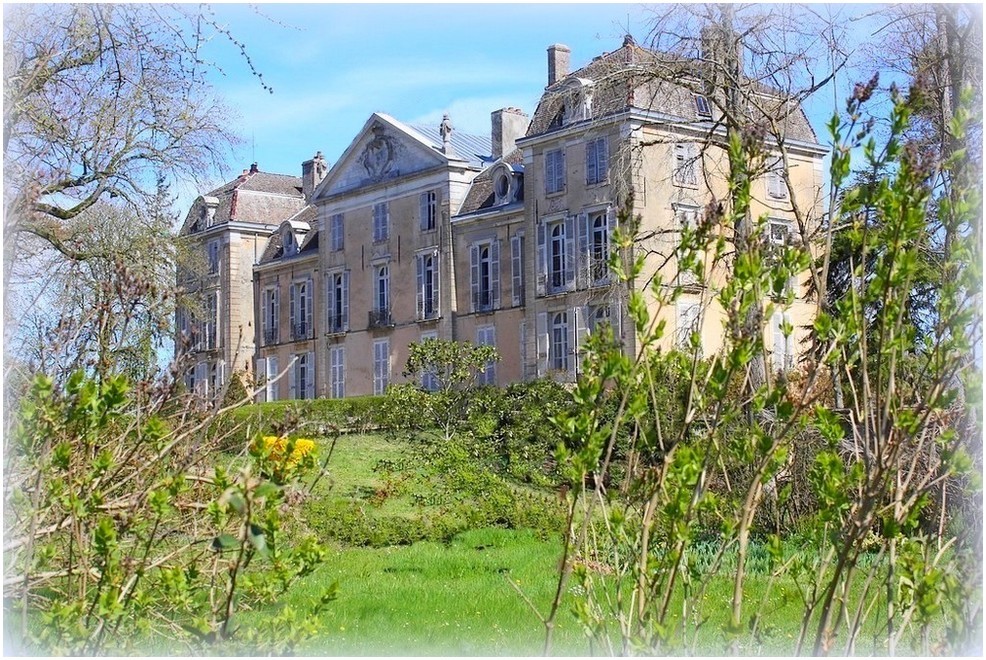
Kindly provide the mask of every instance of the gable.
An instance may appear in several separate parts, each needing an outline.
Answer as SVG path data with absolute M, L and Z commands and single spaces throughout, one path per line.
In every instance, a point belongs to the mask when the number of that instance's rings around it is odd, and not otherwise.
M 425 170 L 448 163 L 448 157 L 428 145 L 397 122 L 379 114 L 374 114 L 337 162 L 329 171 L 316 192 L 315 199 L 324 198 Z

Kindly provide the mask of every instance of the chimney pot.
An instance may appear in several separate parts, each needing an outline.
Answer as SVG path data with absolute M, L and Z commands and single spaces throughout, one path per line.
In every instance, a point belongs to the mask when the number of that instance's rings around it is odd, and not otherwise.
M 548 56 L 548 86 L 566 77 L 569 72 L 571 50 L 568 46 L 561 44 L 553 44 L 547 48 Z

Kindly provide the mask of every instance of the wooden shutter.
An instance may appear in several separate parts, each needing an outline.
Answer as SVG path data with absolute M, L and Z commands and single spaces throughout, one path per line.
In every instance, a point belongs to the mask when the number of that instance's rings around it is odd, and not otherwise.
M 425 296 L 424 255 L 417 255 L 415 259 L 416 267 L 416 317 L 419 321 L 425 318 Z
M 545 222 L 539 221 L 537 227 L 537 261 L 536 284 L 536 293 L 539 297 L 545 295 L 547 279 L 547 256 L 546 237 L 547 227 Z
M 314 337 L 313 314 L 313 281 L 311 277 L 309 277 L 306 282 L 306 316 L 305 320 L 306 328 L 306 337 Z
M 592 242 L 593 235 L 589 223 L 589 215 L 582 211 L 577 217 L 577 223 L 578 233 L 577 240 L 578 250 L 577 255 L 576 288 L 587 288 L 591 282 Z
M 268 382 L 266 388 L 266 396 L 268 401 L 273 401 L 278 399 L 278 389 L 280 386 L 280 382 L 276 380 L 279 375 L 278 362 L 278 357 L 271 357 L 267 359 L 267 366 L 266 370 L 268 375 Z
M 307 353 L 306 364 L 306 399 L 315 399 L 315 359 L 313 350 Z
M 596 154 L 597 162 L 597 181 L 602 182 L 606 181 L 608 177 L 608 140 L 605 136 L 597 140 Z
M 297 387 L 296 372 L 297 368 L 298 356 L 296 355 L 292 357 L 288 370 L 289 392 L 289 399 L 294 399 L 298 398 Z
M 296 310 L 297 300 L 296 285 L 292 283 L 289 288 L 289 338 L 294 339 L 296 320 Z
M 492 309 L 498 309 L 500 301 L 500 270 L 499 265 L 500 261 L 499 256 L 500 251 L 499 246 L 501 241 L 497 238 L 492 241 L 490 245 L 490 300 Z
M 593 184 L 599 181 L 597 166 L 597 140 L 591 140 L 586 143 L 586 178 L 587 184 Z
M 266 394 L 268 390 L 267 383 L 268 378 L 267 369 L 267 359 L 263 357 L 259 357 L 255 360 L 256 382 L 259 384 L 263 384 L 264 386 L 260 391 L 256 393 L 256 399 L 259 403 L 267 400 Z
M 545 375 L 547 371 L 549 346 L 549 339 L 547 319 L 547 313 L 542 312 L 537 314 L 536 320 L 537 364 L 537 374 L 539 377 Z
M 476 312 L 478 308 L 480 289 L 480 275 L 479 252 L 479 246 L 475 244 L 470 246 L 470 261 L 471 283 L 471 308 L 472 312 Z
M 440 316 L 441 312 L 440 299 L 440 255 L 436 252 L 432 258 L 432 293 L 433 311 L 435 317 Z
M 511 279 L 512 305 L 517 306 L 521 304 L 523 294 L 522 289 L 521 270 L 522 266 L 521 247 L 521 236 L 515 234 L 511 239 Z
M 566 288 L 573 287 L 575 280 L 575 273 L 576 253 L 575 249 L 576 215 L 568 215 L 565 220 L 565 261 L 564 284 Z
M 342 316 L 341 323 L 343 331 L 349 331 L 349 286 L 350 272 L 347 270 L 342 272 Z
M 577 376 L 583 370 L 584 352 L 585 344 L 588 333 L 588 322 L 590 310 L 589 306 L 579 306 L 572 309 L 573 322 L 572 345 L 573 360 L 570 366 L 573 376 Z

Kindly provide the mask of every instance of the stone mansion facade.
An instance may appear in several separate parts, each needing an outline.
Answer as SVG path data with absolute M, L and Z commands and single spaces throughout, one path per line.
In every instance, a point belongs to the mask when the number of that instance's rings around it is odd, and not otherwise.
M 259 400 L 382 394 L 389 383 L 400 382 L 410 344 L 431 337 L 494 345 L 501 359 L 479 376 L 483 383 L 500 384 L 543 377 L 571 380 L 578 376 L 584 340 L 602 323 L 609 323 L 628 352 L 636 351 L 632 322 L 626 320 L 626 288 L 607 269 L 619 207 L 632 201 L 648 281 L 658 273 L 668 285 L 685 287 L 673 310 L 652 303 L 651 313 L 666 321 L 668 346 L 699 331 L 706 355 L 719 349 L 723 340 L 723 312 L 677 271 L 675 251 L 681 228 L 699 219 L 704 206 L 727 195 L 725 150 L 701 148 L 723 131 L 714 103 L 678 85 L 641 78 L 631 73 L 655 55 L 627 38 L 621 47 L 570 73 L 568 48 L 557 44 L 548 49 L 548 83 L 533 116 L 511 107 L 492 112 L 490 135 L 468 135 L 456 130 L 447 116 L 440 126 L 414 126 L 375 112 L 331 167 L 319 153 L 302 165 L 301 177 L 264 173 L 256 167 L 194 201 L 181 232 L 194 258 L 178 277 L 190 294 L 177 318 L 179 359 L 183 360 L 187 386 L 207 395 L 220 390 L 234 372 L 262 386 Z M 768 215 L 768 240 L 782 243 L 809 230 L 795 221 L 792 199 L 818 217 L 824 153 L 802 110 L 798 106 L 784 116 L 786 171 L 774 166 L 753 184 L 753 216 Z M 774 368 L 789 368 L 796 359 L 801 336 L 813 313 L 803 281 L 792 281 L 797 299 L 787 311 L 768 319 L 765 335 Z M 709 266 L 706 282 L 721 282 L 726 273 Z M 790 322 L 797 330 L 786 338 L 779 329 Z

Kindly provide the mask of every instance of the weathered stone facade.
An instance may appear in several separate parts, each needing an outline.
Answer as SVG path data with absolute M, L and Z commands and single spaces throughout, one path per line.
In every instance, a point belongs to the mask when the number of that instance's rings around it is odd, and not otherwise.
M 729 276 L 725 266 L 708 267 L 703 288 L 677 274 L 675 251 L 682 225 L 696 221 L 708 203 L 727 197 L 724 137 L 707 99 L 673 84 L 639 77 L 640 66 L 656 56 L 627 40 L 622 47 L 569 74 L 570 51 L 559 43 L 548 49 L 549 80 L 542 99 L 530 119 L 514 107 L 492 112 L 490 136 L 462 135 L 447 116 L 438 127 L 411 126 L 381 113 L 374 113 L 335 164 L 328 168 L 319 155 L 302 165 L 303 179 L 289 177 L 296 193 L 230 184 L 196 201 L 185 227 L 212 201 L 218 216 L 240 219 L 207 231 L 187 232 L 201 246 L 215 234 L 232 247 L 219 277 L 223 299 L 240 299 L 220 322 L 223 347 L 217 357 L 266 381 L 259 399 L 353 396 L 383 392 L 388 384 L 401 381 L 410 343 L 429 337 L 494 344 L 502 360 L 482 376 L 484 382 L 502 384 L 539 377 L 577 378 L 586 337 L 602 322 L 610 323 L 628 352 L 636 350 L 632 324 L 625 320 L 627 291 L 607 270 L 619 208 L 633 198 L 633 214 L 640 217 L 638 248 L 647 254 L 642 281 L 660 274 L 667 286 L 682 285 L 684 292 L 674 308 L 661 308 L 651 299 L 651 313 L 667 323 L 667 347 L 698 330 L 707 356 L 722 347 L 724 314 L 707 296 Z M 753 217 L 766 216 L 769 241 L 810 233 L 811 227 L 797 226 L 792 203 L 795 199 L 810 222 L 818 222 L 824 152 L 800 108 L 784 117 L 787 177 L 770 170 L 753 184 Z M 792 367 L 815 306 L 805 298 L 805 278 L 793 283 L 797 299 L 784 316 L 765 320 L 767 349 L 776 368 Z M 252 329 L 244 353 L 230 351 L 235 327 Z M 778 328 L 783 321 L 795 326 L 795 336 L 783 339 Z

